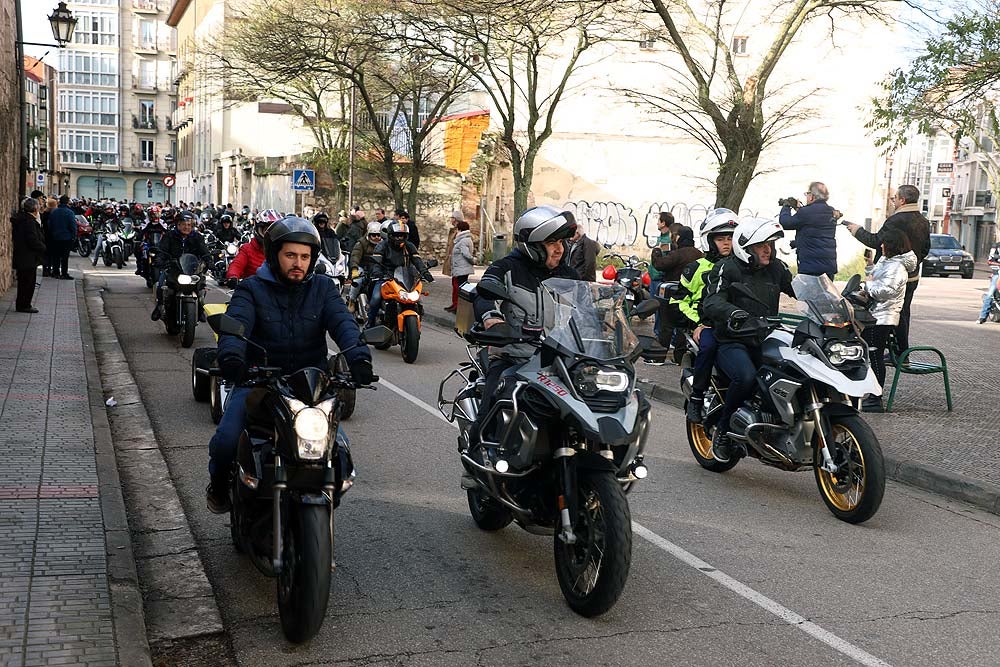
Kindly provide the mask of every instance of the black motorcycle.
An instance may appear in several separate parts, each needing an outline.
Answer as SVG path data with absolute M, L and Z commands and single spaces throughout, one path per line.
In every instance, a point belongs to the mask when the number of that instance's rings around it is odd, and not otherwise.
M 166 230 L 161 223 L 155 222 L 148 225 L 142 232 L 142 240 L 137 245 L 136 253 L 137 271 L 145 280 L 147 288 L 151 288 L 156 284 L 158 277 L 158 272 L 155 265 L 159 242 Z
M 181 335 L 181 345 L 187 349 L 194 343 L 195 331 L 201 310 L 201 301 L 205 288 L 204 265 L 198 257 L 192 254 L 183 254 L 180 259 L 172 263 L 166 273 L 166 279 L 163 297 L 163 311 L 162 318 L 168 335 Z
M 239 442 L 231 484 L 231 537 L 237 551 L 247 554 L 257 569 L 266 576 L 277 577 L 277 600 L 283 632 L 291 642 L 301 643 L 316 635 L 324 620 L 329 598 L 334 555 L 334 513 L 343 495 L 353 483 L 354 471 L 347 438 L 339 428 L 340 414 L 338 392 L 345 387 L 356 388 L 349 375 L 339 371 L 337 360 L 342 353 L 331 359 L 327 370 L 311 367 L 282 376 L 280 367 L 268 367 L 265 352 L 265 365 L 249 369 L 243 385 L 253 387 L 246 401 L 255 408 L 246 412 L 248 420 Z M 222 313 L 208 320 L 217 333 L 232 335 L 264 351 L 247 338 L 242 323 Z M 392 335 L 385 327 L 376 327 L 361 333 L 362 344 L 375 343 Z M 218 369 L 212 369 L 209 374 L 218 375 Z

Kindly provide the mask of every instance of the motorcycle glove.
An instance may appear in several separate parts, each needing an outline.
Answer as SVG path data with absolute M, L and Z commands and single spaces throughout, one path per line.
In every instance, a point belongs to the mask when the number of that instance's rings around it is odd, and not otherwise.
M 371 361 L 367 360 L 361 360 L 351 365 L 351 375 L 355 383 L 365 385 L 371 384 L 378 380 L 374 373 Z
M 434 278 L 432 274 L 428 273 L 427 273 L 423 275 L 423 279 L 427 282 L 430 283 L 434 282 Z
M 740 331 L 749 318 L 749 312 L 738 309 L 731 313 L 728 319 L 727 325 L 730 331 Z
M 238 283 L 239 282 L 237 278 L 233 277 L 227 279 L 226 284 L 228 288 L 234 289 L 237 287 Z
M 220 370 L 223 378 L 234 383 L 238 383 L 242 380 L 246 370 L 245 362 L 237 356 L 227 357 L 219 361 Z

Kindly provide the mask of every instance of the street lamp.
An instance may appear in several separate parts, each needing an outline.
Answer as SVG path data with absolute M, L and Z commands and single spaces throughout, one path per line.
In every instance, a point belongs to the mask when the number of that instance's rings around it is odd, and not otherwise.
M 50 24 L 53 36 L 60 48 L 71 41 L 73 35 L 78 21 L 67 7 L 65 2 L 60 1 L 57 7 L 50 16 L 47 17 Z
M 101 187 L 102 183 L 101 178 L 101 169 L 103 162 L 100 157 L 96 157 L 93 162 L 96 166 L 98 174 L 97 179 L 97 200 L 100 201 L 101 199 Z

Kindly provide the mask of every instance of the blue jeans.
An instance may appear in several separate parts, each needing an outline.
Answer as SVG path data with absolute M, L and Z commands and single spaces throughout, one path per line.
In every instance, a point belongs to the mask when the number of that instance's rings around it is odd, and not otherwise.
M 376 325 L 376 321 L 383 299 L 381 292 L 381 287 L 384 281 L 375 281 L 373 285 L 371 298 L 369 304 L 368 321 L 365 328 L 371 328 Z
M 997 289 L 998 277 L 1000 277 L 1000 273 L 993 273 L 990 279 L 988 288 L 983 298 L 982 308 L 980 314 L 980 320 L 986 319 L 989 314 L 994 292 Z
M 659 337 L 661 320 L 660 309 L 658 309 L 654 314 L 654 323 L 653 330 L 654 336 L 658 339 Z M 662 280 L 652 279 L 650 283 L 649 290 L 650 295 L 655 298 Z M 665 302 L 660 301 L 661 305 Z
M 719 345 L 716 359 L 716 363 L 720 370 L 728 376 L 730 383 L 727 391 L 725 404 L 719 419 L 719 428 L 728 429 L 730 416 L 752 395 L 756 382 L 757 360 L 745 344 L 732 342 L 724 342 Z

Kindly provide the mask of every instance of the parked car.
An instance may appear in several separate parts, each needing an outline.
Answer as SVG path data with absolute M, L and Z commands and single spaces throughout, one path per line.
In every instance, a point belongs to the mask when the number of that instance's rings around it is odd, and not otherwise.
M 930 249 L 923 263 L 922 276 L 938 275 L 943 276 L 960 275 L 965 279 L 972 279 L 974 270 L 974 258 L 953 236 L 945 234 L 930 234 Z

